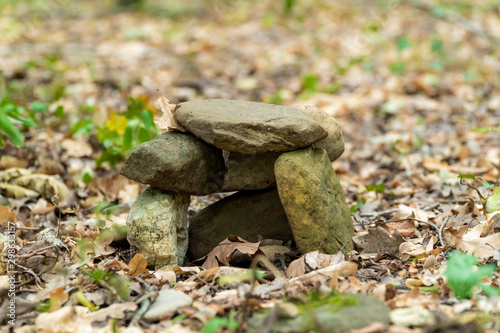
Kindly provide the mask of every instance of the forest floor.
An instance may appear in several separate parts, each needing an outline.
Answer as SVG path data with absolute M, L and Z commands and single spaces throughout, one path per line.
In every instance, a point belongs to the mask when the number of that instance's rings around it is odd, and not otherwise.
M 500 326 L 500 8 L 495 1 L 321 1 L 167 1 L 145 1 L 141 9 L 123 9 L 108 1 L 6 1 L 0 5 L 0 136 L 0 218 L 2 258 L 0 281 L 2 331 L 9 331 L 15 323 L 17 332 L 109 332 L 272 331 L 280 326 L 283 331 L 337 332 L 322 311 L 339 312 L 361 300 L 341 297 L 353 294 L 366 295 L 385 304 L 387 315 L 369 306 L 358 310 L 357 316 L 374 318 L 351 332 L 499 332 Z M 124 238 L 126 217 L 131 204 L 146 187 L 118 174 L 131 147 L 160 133 L 144 119 L 161 115 L 154 103 L 162 94 L 174 104 L 194 99 L 225 98 L 288 105 L 315 105 L 335 117 L 343 127 L 346 151 L 333 165 L 341 181 L 353 219 L 357 251 L 345 254 L 298 253 L 297 249 L 267 255 L 270 263 L 250 261 L 239 266 L 203 267 L 192 265 L 154 270 L 130 250 Z M 164 302 L 163 310 L 154 321 L 142 317 L 155 300 Z M 193 197 L 190 211 L 196 211 L 219 197 Z M 123 133 L 130 126 L 136 134 L 125 142 Z M 178 291 L 163 299 L 158 289 Z M 18 180 L 29 173 L 29 181 Z

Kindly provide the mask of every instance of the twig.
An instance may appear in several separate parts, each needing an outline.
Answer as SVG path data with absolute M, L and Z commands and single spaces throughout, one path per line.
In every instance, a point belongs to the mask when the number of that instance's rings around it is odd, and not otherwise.
M 438 231 L 439 231 L 439 227 L 435 224 L 431 222 L 420 220 L 416 219 L 412 217 L 407 217 L 409 218 L 405 218 L 397 220 L 386 221 L 380 222 L 376 222 L 376 224 L 384 224 L 394 222 L 400 222 L 409 220 L 414 221 L 421 223 L 427 224 L 431 226 L 437 230 Z
M 252 272 L 251 287 L 250 291 L 245 295 L 245 301 L 242 306 L 240 310 L 241 318 L 240 325 L 238 329 L 239 333 L 243 331 L 243 327 L 246 325 L 248 318 L 247 310 L 249 306 L 249 302 L 254 290 L 256 283 L 258 279 L 257 274 L 257 266 L 259 263 L 266 267 L 275 277 L 275 278 L 284 279 L 284 275 L 263 255 L 258 255 L 253 258 L 250 268 L 251 272 Z
M 441 245 L 442 246 L 444 247 L 445 245 L 443 240 L 442 235 L 444 228 L 444 227 L 448 221 L 449 217 L 448 215 L 443 222 L 439 229 L 439 234 L 438 234 Z
M 20 258 L 25 258 L 30 257 L 36 254 L 36 253 L 44 251 L 51 248 L 56 247 L 56 245 L 51 245 L 38 249 L 34 250 L 34 251 L 27 254 L 18 255 L 14 256 L 19 259 Z
M 398 212 L 399 208 L 392 208 L 394 209 L 390 209 L 378 212 L 371 212 L 361 213 L 360 216 L 363 217 L 368 217 L 384 215 L 386 214 Z

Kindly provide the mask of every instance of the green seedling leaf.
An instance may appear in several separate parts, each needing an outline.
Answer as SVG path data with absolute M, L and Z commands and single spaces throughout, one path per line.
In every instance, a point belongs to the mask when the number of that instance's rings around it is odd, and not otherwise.
M 172 319 L 171 323 L 172 325 L 173 326 L 179 323 L 185 318 L 188 316 L 185 314 L 181 314 Z
M 480 128 L 473 128 L 472 131 L 478 133 L 482 133 L 491 131 L 493 129 L 490 127 L 484 127 Z
M 77 302 L 86 307 L 91 311 L 93 312 L 99 310 L 99 306 L 96 306 L 93 302 L 89 300 L 84 296 L 82 291 L 80 291 L 76 293 L 75 298 L 77 301 Z
M 474 287 L 479 286 L 482 279 L 493 273 L 496 269 L 491 265 L 485 265 L 476 268 L 477 258 L 474 256 L 458 252 L 454 252 L 449 259 L 445 274 L 448 280 L 448 284 L 450 288 L 455 294 L 457 298 L 468 298 L 472 297 Z
M 93 178 L 92 172 L 86 171 L 85 171 L 82 176 L 82 180 L 86 186 L 92 182 Z
M 500 211 L 500 187 L 494 187 L 493 190 L 493 195 L 489 196 L 486 202 L 486 206 L 488 213 L 497 212 L 495 211 Z
M 363 198 L 361 198 L 356 204 L 351 206 L 350 211 L 352 213 L 356 213 L 358 209 L 364 206 L 365 204 L 365 199 Z
M 42 103 L 38 101 L 34 101 L 31 105 L 31 112 L 37 114 L 35 113 L 40 113 L 47 112 L 48 110 L 48 105 L 44 103 Z
M 400 37 L 397 41 L 397 47 L 398 51 L 402 51 L 406 49 L 411 47 L 411 43 L 407 36 L 402 36 L 404 37 Z
M 369 191 L 375 191 L 377 193 L 383 193 L 385 190 L 385 184 L 381 183 L 382 184 L 370 185 L 366 185 L 366 189 Z
M 127 151 L 131 149 L 132 147 L 133 134 L 134 130 L 133 127 L 129 127 L 131 126 L 127 127 L 124 134 L 123 139 L 122 151 Z
M 494 187 L 494 185 L 486 182 L 483 182 L 482 184 L 485 189 L 489 189 Z
M 456 177 L 461 178 L 467 179 L 471 179 L 475 180 L 477 178 L 472 174 L 460 174 Z
M 233 330 L 239 327 L 239 322 L 237 322 L 234 318 L 235 311 L 236 310 L 232 309 L 229 314 L 228 317 L 223 318 L 219 317 L 215 317 L 209 320 L 202 331 L 200 332 L 205 333 L 214 333 L 219 332 L 220 329 L 225 327 L 230 330 Z
M 150 129 L 154 124 L 154 119 L 152 113 L 147 110 L 143 110 L 141 116 L 141 117 L 143 124 L 146 129 Z
M 130 291 L 130 286 L 129 281 L 127 277 L 123 275 L 117 275 L 100 268 L 94 268 L 96 269 L 86 271 L 86 275 L 96 284 L 103 282 L 112 287 L 117 293 L 120 299 L 125 300 L 129 297 Z
M 0 131 L 5 133 L 9 139 L 14 145 L 22 147 L 23 145 L 23 136 L 21 132 L 19 130 L 8 117 L 6 117 L 4 113 L 0 113 Z
M 433 38 L 431 42 L 431 52 L 436 53 L 441 53 L 443 50 L 443 43 L 441 39 L 437 38 Z
M 318 78 L 316 75 L 308 73 L 303 76 L 302 86 L 304 90 L 315 91 L 319 90 L 318 89 L 317 87 L 318 83 Z
M 87 135 L 87 136 L 91 134 L 94 127 L 94 125 L 90 117 L 86 116 L 83 120 L 78 122 L 73 125 L 70 131 L 70 132 L 73 136 L 75 138 L 81 135 Z
M 57 107 L 55 111 L 54 116 L 58 118 L 63 118 L 64 116 L 64 107 L 60 105 L 60 106 Z
M 389 68 L 392 73 L 396 75 L 401 75 L 405 74 L 406 70 L 406 66 L 405 62 L 399 61 L 397 61 L 389 64 Z
M 248 270 L 246 274 L 242 274 L 230 275 L 221 276 L 218 280 L 218 284 L 222 285 L 233 282 L 237 282 L 248 281 L 252 280 L 254 278 L 253 274 L 254 274 L 253 270 Z M 255 274 L 257 279 L 261 279 L 264 278 L 265 274 L 264 272 L 256 270 Z

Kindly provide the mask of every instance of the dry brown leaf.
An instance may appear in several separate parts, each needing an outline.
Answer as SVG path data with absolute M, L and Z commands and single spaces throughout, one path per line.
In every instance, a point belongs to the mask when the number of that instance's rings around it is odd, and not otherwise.
M 62 305 L 68 300 L 69 296 L 67 292 L 65 291 L 63 286 L 61 286 L 56 289 L 49 292 L 50 302 L 52 311 L 55 311 L 61 308 Z
M 305 284 L 315 285 L 320 284 L 326 284 L 333 276 L 340 277 L 347 277 L 356 274 L 358 267 L 357 263 L 351 262 L 342 262 L 317 270 L 313 271 L 301 276 L 295 277 L 289 281 L 298 281 Z
M 305 274 L 306 272 L 306 265 L 304 256 L 301 257 L 295 260 L 290 263 L 286 272 L 286 277 L 291 278 L 301 276 Z
M 228 238 L 221 242 L 208 254 L 205 263 L 201 266 L 206 269 L 219 266 L 219 262 L 225 266 L 229 266 L 231 261 L 236 253 L 240 252 L 244 256 L 242 256 L 237 259 L 247 259 L 249 262 L 255 255 L 260 254 L 264 255 L 262 251 L 259 249 L 260 245 L 260 242 L 255 243 L 251 243 L 239 237 L 231 234 Z
M 345 261 L 343 252 L 339 252 L 333 255 L 321 253 L 318 251 L 314 251 L 308 253 L 304 255 L 306 264 L 313 270 L 318 269 L 324 268 L 328 266 L 343 262 Z
M 125 311 L 130 311 L 131 312 L 137 310 L 137 304 L 133 302 L 126 302 L 122 303 L 116 303 L 112 304 L 107 307 L 97 310 L 99 311 L 89 313 L 84 316 L 92 322 L 100 321 L 104 321 L 108 318 L 117 319 L 121 319 L 125 317 Z
M 408 241 L 408 242 L 401 243 L 399 247 L 400 256 L 401 260 L 407 260 L 411 257 L 419 257 L 425 254 L 426 252 L 424 247 L 420 244 L 416 244 L 412 241 Z
M 325 254 L 318 251 L 310 252 L 291 262 L 286 272 L 286 276 L 289 278 L 295 277 L 303 275 L 308 271 L 320 269 L 324 268 L 341 263 L 345 261 L 343 252 L 339 252 L 334 255 Z
M 84 136 L 81 136 L 77 139 L 73 139 L 69 138 L 65 139 L 61 142 L 61 147 L 67 151 L 68 156 L 73 157 L 80 158 L 90 156 L 93 154 L 93 150 L 89 143 L 86 141 Z
M 447 230 L 450 235 L 450 241 L 452 245 L 455 245 L 458 250 L 466 252 L 470 254 L 474 254 L 482 260 L 493 256 L 496 249 L 500 249 L 500 233 L 493 234 L 485 237 L 481 237 L 484 228 L 488 228 L 487 224 L 479 224 L 468 232 L 464 232 L 467 230 L 467 226 L 461 226 L 458 230 L 452 229 Z
M 145 276 L 150 274 L 149 270 L 147 268 L 148 263 L 146 259 L 143 254 L 137 253 L 131 260 L 128 264 L 129 268 L 124 270 L 124 274 L 132 276 L 145 275 Z
M 157 101 L 157 105 L 159 109 L 163 112 L 161 117 L 157 117 L 154 121 L 159 128 L 163 130 L 173 130 L 185 132 L 185 128 L 174 119 L 174 112 L 176 105 L 174 104 L 170 104 L 168 99 L 162 96 Z
M 402 221 L 396 222 L 383 223 L 379 226 L 386 230 L 389 234 L 393 234 L 395 230 L 398 230 L 401 236 L 404 237 L 409 237 L 414 235 L 417 229 L 413 220 L 406 220 Z
M 10 211 L 8 208 L 2 205 L 0 205 L 0 225 L 4 225 L 8 223 L 6 222 L 10 222 L 15 223 L 16 219 L 16 215 L 15 212 Z
M 375 253 L 380 250 L 382 253 L 386 252 L 395 256 L 399 255 L 399 247 L 401 243 L 405 242 L 404 238 L 400 235 L 397 229 L 394 230 L 394 234 L 392 236 L 385 230 L 379 226 L 374 228 L 368 228 L 368 233 L 361 235 L 353 237 L 353 242 L 358 246 L 364 250 L 364 252 Z
M 2 155 L 0 158 L 0 169 L 19 168 L 26 168 L 28 165 L 28 161 L 19 159 L 13 156 L 7 155 Z

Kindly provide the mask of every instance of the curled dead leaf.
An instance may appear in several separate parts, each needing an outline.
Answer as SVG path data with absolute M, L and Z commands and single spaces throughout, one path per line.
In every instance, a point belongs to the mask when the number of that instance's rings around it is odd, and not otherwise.
M 162 96 L 157 101 L 157 105 L 159 109 L 163 112 L 161 117 L 157 117 L 154 121 L 159 128 L 163 130 L 172 130 L 186 132 L 185 128 L 174 119 L 174 112 L 176 105 L 174 104 L 170 104 L 168 99 Z

